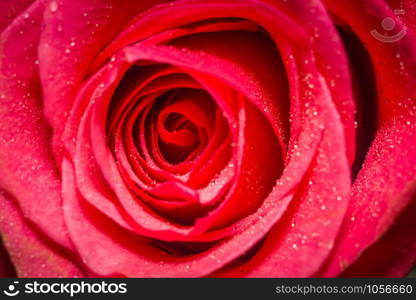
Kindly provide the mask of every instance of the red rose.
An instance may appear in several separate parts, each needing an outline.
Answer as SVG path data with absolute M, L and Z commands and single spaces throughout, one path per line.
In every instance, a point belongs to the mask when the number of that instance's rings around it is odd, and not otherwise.
M 2 265 L 5 276 L 117 276 L 150 277 L 241 276 L 255 277 L 336 276 L 404 276 L 416 262 L 416 106 L 415 102 L 416 70 L 415 8 L 412 1 L 348 0 L 307 1 L 239 0 L 120 1 L 14 0 L 1 3 L 0 82 L 0 230 L 4 247 Z

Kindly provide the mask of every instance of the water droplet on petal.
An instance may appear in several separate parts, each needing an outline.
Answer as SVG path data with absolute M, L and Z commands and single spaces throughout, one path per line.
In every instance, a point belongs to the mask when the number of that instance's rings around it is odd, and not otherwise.
M 58 8 L 58 5 L 56 1 L 52 1 L 49 6 L 51 12 L 56 12 Z

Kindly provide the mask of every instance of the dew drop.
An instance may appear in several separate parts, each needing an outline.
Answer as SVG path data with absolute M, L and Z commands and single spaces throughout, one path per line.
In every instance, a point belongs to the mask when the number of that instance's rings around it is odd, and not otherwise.
M 56 12 L 58 8 L 58 5 L 56 1 L 52 1 L 49 6 L 51 12 Z

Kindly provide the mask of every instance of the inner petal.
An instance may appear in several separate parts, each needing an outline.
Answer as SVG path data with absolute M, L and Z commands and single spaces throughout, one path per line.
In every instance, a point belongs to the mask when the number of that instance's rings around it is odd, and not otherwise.
M 158 152 L 169 164 L 177 164 L 191 161 L 200 153 L 205 149 L 214 131 L 217 107 L 209 94 L 204 91 L 195 89 L 179 89 L 170 92 L 168 97 L 159 97 L 158 103 L 154 106 L 152 116 L 148 120 L 151 124 L 146 128 L 151 128 L 151 139 L 158 141 L 151 148 Z
M 185 161 L 188 156 L 200 145 L 200 140 L 197 127 L 191 121 L 181 114 L 172 112 L 165 119 L 162 127 L 159 132 L 159 145 L 160 151 L 164 158 L 169 162 L 175 164 Z

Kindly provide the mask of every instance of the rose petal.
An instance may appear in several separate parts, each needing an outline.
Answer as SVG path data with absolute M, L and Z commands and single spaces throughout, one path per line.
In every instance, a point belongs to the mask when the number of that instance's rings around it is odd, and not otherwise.
M 1 33 L 1 58 L 0 96 L 1 100 L 0 113 L 0 166 L 1 170 L 0 179 L 1 187 L 15 197 L 25 217 L 31 220 L 46 234 L 55 241 L 68 248 L 72 247 L 69 240 L 62 215 L 59 174 L 49 149 L 50 137 L 50 130 L 42 114 L 41 89 L 36 62 L 43 8 L 42 2 L 37 1 L 15 20 L 6 30 Z M 26 12 L 31 18 L 25 17 Z
M 340 275 L 343 277 L 405 277 L 408 273 L 416 264 L 416 226 L 415 222 L 416 214 L 416 203 L 414 200 L 396 220 L 388 230 L 376 243 L 372 245 L 351 265 Z M 412 193 L 414 194 L 414 187 Z
M 31 5 L 34 0 L 17 0 L 15 1 L 4 1 L 0 2 L 0 32 L 4 30 L 13 20 L 17 18 L 17 16 L 23 12 Z M 30 14 L 25 13 L 24 18 L 29 18 Z
M 8 252 L 15 267 L 18 277 L 79 277 L 84 276 L 83 272 L 68 258 L 68 254 L 64 253 L 45 238 L 41 238 L 27 225 L 18 209 L 6 195 L 0 193 L 0 230 L 2 233 L 3 242 Z
M 412 119 L 412 126 L 407 125 L 408 120 L 402 118 L 385 124 L 379 131 L 368 154 L 362 170 L 353 185 L 349 208 L 341 231 L 333 252 L 323 270 L 322 276 L 334 276 L 344 269 L 351 263 L 368 247 L 380 238 L 403 209 L 405 209 L 412 196 L 405 190 L 415 182 L 416 166 L 416 134 L 414 129 L 416 118 Z
M 381 17 L 392 17 L 396 19 L 398 26 L 398 30 L 403 29 L 403 25 L 383 1 L 371 0 L 366 3 L 366 10 L 362 3 L 350 1 L 326 1 L 331 9 L 339 18 L 348 23 L 366 46 L 372 58 L 376 72 L 384 76 L 377 76 L 377 85 L 379 89 L 379 129 L 360 172 L 353 186 L 349 208 L 333 252 L 319 274 L 323 276 L 334 276 L 338 274 L 350 264 L 368 247 L 380 238 L 399 214 L 407 206 L 412 196 L 405 191 L 415 182 L 416 176 L 416 107 L 414 100 L 416 96 L 416 92 L 412 87 L 416 82 L 414 74 L 416 59 L 413 54 L 416 49 L 416 42 L 411 38 L 410 34 L 393 43 L 386 44 L 376 39 L 371 33 Z
M 297 22 L 301 23 L 303 28 L 307 31 L 309 36 L 313 39 L 313 46 L 315 49 L 315 62 L 319 69 L 330 90 L 333 101 L 340 115 L 344 129 L 347 151 L 347 155 L 350 163 L 354 162 L 355 142 L 355 135 L 354 122 L 355 110 L 351 85 L 351 81 L 347 58 L 341 40 L 325 7 L 321 0 L 311 0 L 306 3 L 302 0 L 284 1 L 265 1 L 292 16 Z M 305 61 L 305 64 L 313 62 Z

